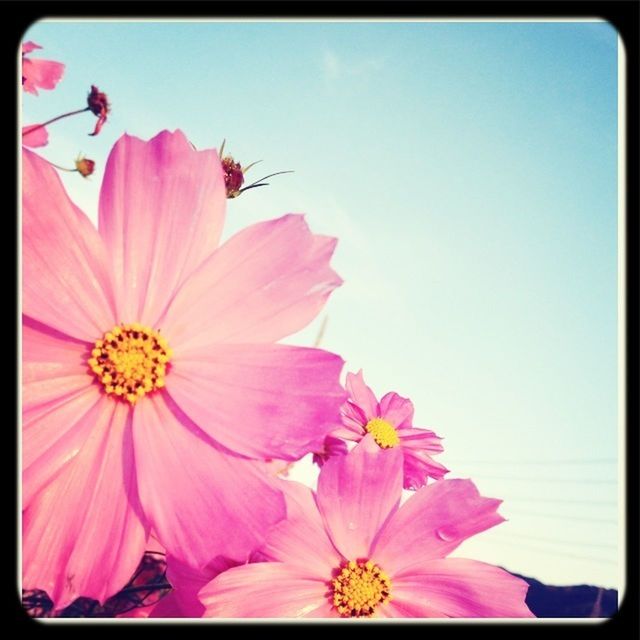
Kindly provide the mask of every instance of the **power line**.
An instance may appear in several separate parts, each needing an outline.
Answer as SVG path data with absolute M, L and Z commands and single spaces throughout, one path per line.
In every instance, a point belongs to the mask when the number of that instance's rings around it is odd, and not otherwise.
M 525 534 L 521 534 L 504 532 L 497 531 L 494 535 L 497 535 L 524 539 L 556 544 L 568 544 L 574 546 L 587 546 L 591 547 L 616 549 L 618 545 L 605 543 L 592 543 L 576 540 L 569 540 L 543 537 L 541 536 L 533 536 Z
M 509 464 L 518 465 L 522 464 L 545 465 L 570 464 L 612 464 L 618 461 L 614 458 L 595 458 L 593 459 L 565 459 L 527 460 L 479 460 L 475 459 L 471 460 L 447 460 L 447 464 L 453 465 L 461 463 L 466 464 Z
M 534 512 L 523 511 L 516 509 L 513 510 L 509 509 L 509 512 L 532 517 L 541 517 L 558 519 L 579 521 L 603 523 L 608 524 L 617 524 L 617 520 L 611 519 L 604 519 L 558 514 L 549 514 Z
M 575 483 L 597 485 L 615 485 L 619 483 L 615 480 L 589 479 L 556 478 L 541 477 L 537 476 L 529 477 L 507 476 L 494 476 L 478 475 L 474 474 L 474 478 L 496 480 L 522 481 L 531 482 Z
M 506 500 L 513 501 L 538 502 L 551 503 L 558 503 L 601 506 L 601 505 L 616 506 L 617 502 L 613 500 L 579 500 L 569 499 L 547 498 L 542 498 L 502 495 L 500 496 Z
M 536 551 L 542 554 L 561 556 L 567 558 L 586 560 L 593 562 L 614 565 L 618 565 L 617 561 L 609 560 L 603 558 L 592 556 L 567 553 L 560 551 L 553 550 L 527 545 L 522 545 L 519 543 L 513 543 L 506 541 L 500 541 L 499 545 L 507 545 L 517 547 L 521 549 Z

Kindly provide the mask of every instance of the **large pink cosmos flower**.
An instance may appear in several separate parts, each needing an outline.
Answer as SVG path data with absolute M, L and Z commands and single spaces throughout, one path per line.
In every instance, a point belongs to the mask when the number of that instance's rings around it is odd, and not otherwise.
M 336 438 L 358 442 L 370 432 L 376 443 L 382 448 L 399 448 L 403 455 L 404 479 L 404 489 L 416 489 L 425 484 L 428 477 L 440 479 L 448 472 L 447 468 L 432 459 L 432 455 L 444 451 L 439 438 L 433 431 L 412 427 L 414 411 L 412 402 L 394 392 L 386 393 L 379 402 L 372 391 L 365 383 L 361 370 L 356 374 L 348 373 L 346 379 L 346 388 L 349 394 L 347 402 L 342 407 L 342 426 L 331 433 L 332 442 Z M 334 445 L 332 450 L 336 455 L 344 452 Z M 320 464 L 323 460 L 323 456 L 318 455 L 313 459 Z
M 302 328 L 316 315 L 340 279 L 329 266 L 336 239 L 311 234 L 302 216 L 291 215 L 250 226 L 218 247 L 227 198 L 219 158 L 214 150 L 195 152 L 182 133 L 164 131 L 148 142 L 126 135 L 115 144 L 106 165 L 99 206 L 99 229 L 70 201 L 53 167 L 32 152 L 23 148 L 23 394 L 23 587 L 45 589 L 60 609 L 79 595 L 103 601 L 122 587 L 137 568 L 151 527 L 169 552 L 193 568 L 209 565 L 217 556 L 241 562 L 262 539 L 265 528 L 285 517 L 284 499 L 264 470 L 266 458 L 293 460 L 320 446 L 345 397 L 338 380 L 343 359 L 326 351 L 275 344 L 280 339 Z
M 62 77 L 65 67 L 64 63 L 42 59 L 33 59 L 26 56 L 37 49 L 43 48 L 30 40 L 22 45 L 22 84 L 23 90 L 32 94 L 38 95 L 38 88 L 50 90 L 53 90 Z
M 509 618 L 534 617 L 524 602 L 528 583 L 497 567 L 473 560 L 446 557 L 467 538 L 504 521 L 497 511 L 500 500 L 481 497 L 470 480 L 442 480 L 419 489 L 399 508 L 402 486 L 402 455 L 400 449 L 380 450 L 369 434 L 349 454 L 331 459 L 321 468 L 317 496 L 309 490 L 301 494 L 297 510 L 292 510 L 287 520 L 275 526 L 259 554 L 263 561 L 232 568 L 220 574 L 199 592 L 207 616 L 235 618 L 276 617 L 334 618 L 341 617 L 488 617 Z

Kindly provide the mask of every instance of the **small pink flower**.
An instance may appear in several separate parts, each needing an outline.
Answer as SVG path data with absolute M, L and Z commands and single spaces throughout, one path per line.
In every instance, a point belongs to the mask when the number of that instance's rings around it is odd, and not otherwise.
M 48 90 L 52 90 L 60 80 L 63 74 L 65 67 L 63 63 L 48 60 L 28 58 L 27 55 L 37 49 L 42 49 L 42 47 L 30 41 L 22 44 L 22 84 L 23 90 L 32 94 L 38 95 L 38 88 Z
M 447 468 L 432 459 L 431 455 L 443 452 L 440 438 L 433 431 L 412 427 L 414 411 L 412 402 L 394 392 L 389 392 L 378 402 L 372 390 L 365 384 L 361 370 L 357 374 L 347 373 L 346 388 L 349 394 L 348 400 L 342 407 L 342 426 L 331 433 L 333 437 L 358 442 L 370 432 L 380 448 L 399 448 L 403 453 L 404 489 L 416 489 L 425 484 L 428 477 L 440 479 L 448 472 Z
M 470 480 L 444 480 L 422 487 L 399 508 L 402 489 L 402 452 L 397 448 L 382 451 L 368 434 L 348 455 L 332 458 L 321 468 L 317 496 L 309 490 L 300 495 L 297 508 L 291 509 L 287 520 L 275 526 L 255 559 L 263 560 L 227 570 L 211 581 L 199 593 L 207 617 L 252 618 L 258 617 L 331 618 L 347 617 L 492 618 L 534 617 L 524 602 L 528 584 L 500 568 L 473 560 L 446 557 L 466 539 L 503 521 L 497 510 L 501 501 L 482 497 Z
M 265 473 L 264 459 L 294 460 L 321 446 L 346 396 L 338 381 L 343 359 L 326 351 L 278 344 L 281 339 L 302 329 L 315 317 L 340 279 L 329 265 L 336 239 L 312 234 L 302 216 L 290 215 L 249 226 L 220 245 L 227 196 L 220 161 L 214 150 L 194 151 L 182 132 L 163 132 L 148 142 L 124 134 L 115 145 L 106 164 L 100 195 L 98 228 L 71 202 L 54 168 L 36 154 L 23 148 L 22 432 L 23 588 L 44 589 L 60 609 L 81 595 L 103 601 L 125 585 L 139 563 L 151 527 L 169 554 L 199 570 L 218 556 L 242 562 L 262 539 L 266 528 L 285 517 L 284 500 L 274 478 Z

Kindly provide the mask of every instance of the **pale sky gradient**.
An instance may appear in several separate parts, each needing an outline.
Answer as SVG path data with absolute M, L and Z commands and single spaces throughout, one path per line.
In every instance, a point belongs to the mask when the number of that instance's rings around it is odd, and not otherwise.
M 618 585 L 617 428 L 617 33 L 607 23 L 51 23 L 36 24 L 24 35 L 44 47 L 39 55 L 67 63 L 66 75 L 56 91 L 23 97 L 25 123 L 37 122 L 81 106 L 91 83 L 107 92 L 114 108 L 100 136 L 89 138 L 95 119 L 90 113 L 52 125 L 44 157 L 69 167 L 80 151 L 97 161 L 99 170 L 87 181 L 72 173 L 62 177 L 72 197 L 95 221 L 99 187 L 108 150 L 124 131 L 147 139 L 162 129 L 181 128 L 198 148 L 215 147 L 226 137 L 228 151 L 244 164 L 264 159 L 247 177 L 293 168 L 294 174 L 276 177 L 269 187 L 250 191 L 228 205 L 227 235 L 251 223 L 291 212 L 305 212 L 312 230 L 340 238 L 334 265 L 345 281 L 316 322 L 288 342 L 311 345 L 325 315 L 329 318 L 322 346 L 343 355 L 350 371 L 361 369 L 378 396 L 392 389 L 414 400 L 417 426 L 430 427 L 445 438 L 442 460 L 454 477 L 473 477 L 483 494 L 505 499 L 501 511 L 510 521 L 462 545 L 457 555 L 473 557 L 555 584 Z M 293 476 L 313 483 L 313 469 L 303 460 Z

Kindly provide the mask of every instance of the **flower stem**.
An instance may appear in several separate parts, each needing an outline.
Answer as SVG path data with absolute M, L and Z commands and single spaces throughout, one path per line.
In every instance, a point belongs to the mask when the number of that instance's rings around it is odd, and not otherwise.
M 76 172 L 79 170 L 75 168 L 74 169 L 66 168 L 58 165 L 50 161 L 46 161 L 51 165 L 56 168 L 63 171 L 72 172 Z
M 66 113 L 53 118 L 43 123 L 34 125 L 30 127 L 24 131 L 23 136 L 44 127 L 61 119 L 82 113 L 90 110 L 88 106 L 84 108 Z

